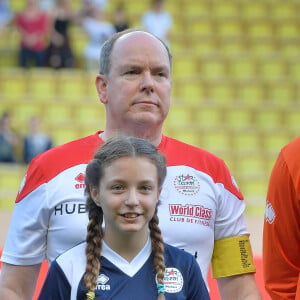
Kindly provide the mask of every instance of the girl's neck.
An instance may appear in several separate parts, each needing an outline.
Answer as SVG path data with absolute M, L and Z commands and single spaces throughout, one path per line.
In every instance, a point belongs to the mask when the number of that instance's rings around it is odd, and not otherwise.
M 148 236 L 143 237 L 131 235 L 126 235 L 124 234 L 123 238 L 115 238 L 111 239 L 104 236 L 104 241 L 112 250 L 118 254 L 127 261 L 130 262 L 133 260 L 142 249 L 145 245 L 148 239 Z

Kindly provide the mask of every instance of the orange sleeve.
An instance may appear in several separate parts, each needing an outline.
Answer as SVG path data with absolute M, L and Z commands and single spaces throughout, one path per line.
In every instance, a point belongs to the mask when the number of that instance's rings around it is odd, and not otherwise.
M 265 286 L 273 300 L 290 299 L 295 299 L 299 274 L 300 274 L 300 206 L 299 193 L 300 183 L 299 179 L 300 175 L 300 143 L 299 141 L 297 151 L 289 151 L 284 148 L 279 155 L 271 173 L 268 189 L 265 216 L 263 236 L 263 263 Z

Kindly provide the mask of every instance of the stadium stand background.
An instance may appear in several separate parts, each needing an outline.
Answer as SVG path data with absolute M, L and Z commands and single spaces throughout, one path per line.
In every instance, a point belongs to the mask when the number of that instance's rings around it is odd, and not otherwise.
M 230 168 L 245 197 L 247 205 L 247 214 L 262 217 L 268 178 L 276 157 L 282 146 L 299 134 L 300 106 L 299 100 L 300 92 L 300 1 L 296 0 L 166 0 L 166 7 L 172 15 L 174 20 L 170 41 L 174 59 L 173 72 L 173 102 L 164 130 L 166 134 L 211 151 L 224 159 Z M 85 33 L 75 24 L 71 31 L 73 46 L 79 66 L 74 70 L 31 69 L 26 71 L 16 68 L 16 58 L 18 46 L 18 35 L 13 27 L 0 32 L 0 113 L 7 109 L 13 112 L 14 125 L 22 135 L 27 131 L 27 119 L 34 114 L 41 116 L 45 130 L 52 135 L 55 144 L 61 144 L 75 138 L 90 134 L 104 127 L 104 108 L 99 102 L 94 85 L 95 74 L 83 70 L 83 50 L 86 43 Z M 2 165 L 0 167 L 0 210 L 11 209 L 21 180 L 26 169 L 25 165 Z M 140 16 L 150 5 L 150 1 L 125 0 L 126 12 L 132 26 L 140 26 Z M 11 0 L 12 10 L 17 11 L 24 6 L 24 0 Z M 108 9 L 109 19 L 119 0 L 109 0 Z M 79 7 L 81 0 L 72 0 L 75 9 Z
M 300 84 L 300 20 L 298 14 L 300 7 L 300 2 L 296 0 L 225 0 L 204 0 L 200 1 L 186 0 L 168 0 L 165 5 L 175 19 L 171 34 L 171 47 L 174 58 L 172 107 L 165 126 L 165 133 L 187 142 L 204 148 L 222 157 L 227 163 L 246 198 L 249 213 L 262 214 L 268 177 L 276 156 L 281 147 L 299 134 L 300 106 L 299 102 Z M 104 127 L 104 109 L 98 100 L 94 84 L 95 74 L 84 71 L 82 54 L 86 41 L 85 34 L 80 27 L 73 25 L 71 31 L 73 46 L 79 65 L 75 70 L 30 69 L 25 71 L 16 67 L 16 61 L 19 38 L 15 29 L 11 27 L 0 33 L 0 113 L 7 109 L 12 111 L 15 124 L 21 134 L 26 132 L 28 118 L 34 114 L 41 116 L 44 124 L 44 130 L 51 134 L 56 145 L 89 134 Z M 12 166 L 0 165 L 0 207 L 10 207 L 23 174 L 25 166 Z M 140 16 L 150 5 L 150 1 L 127 0 L 125 4 L 127 16 L 132 26 L 140 26 Z M 12 11 L 17 11 L 23 7 L 25 1 L 11 0 Z M 109 19 L 119 1 L 109 0 L 107 11 Z M 75 9 L 79 8 L 80 0 L 72 1 Z

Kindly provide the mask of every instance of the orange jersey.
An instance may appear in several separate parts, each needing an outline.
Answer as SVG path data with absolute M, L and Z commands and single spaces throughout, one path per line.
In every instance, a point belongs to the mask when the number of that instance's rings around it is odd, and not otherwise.
M 300 137 L 298 137 L 282 149 L 273 168 L 270 178 L 266 203 L 263 239 L 263 262 L 265 286 L 273 300 L 292 299 L 300 300 Z

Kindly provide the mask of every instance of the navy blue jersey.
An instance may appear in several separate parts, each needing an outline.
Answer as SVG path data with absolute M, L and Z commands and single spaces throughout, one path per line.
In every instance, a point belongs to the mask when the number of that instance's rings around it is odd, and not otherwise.
M 151 243 L 149 239 L 147 244 L 135 258 L 130 263 L 126 261 L 113 251 L 103 242 L 103 246 L 101 260 L 101 269 L 98 278 L 95 293 L 95 299 L 137 300 L 142 296 L 142 300 L 153 300 L 157 299 L 156 275 L 153 266 L 153 258 L 151 252 Z M 83 279 L 86 263 L 85 251 L 86 243 L 81 243 L 61 255 L 52 263 L 40 295 L 38 300 L 54 300 L 79 299 L 86 300 L 86 288 Z M 210 298 L 198 264 L 192 255 L 184 251 L 166 244 L 164 253 L 166 269 L 164 280 L 165 286 L 165 299 L 180 300 L 188 299 L 193 300 L 211 299 Z

